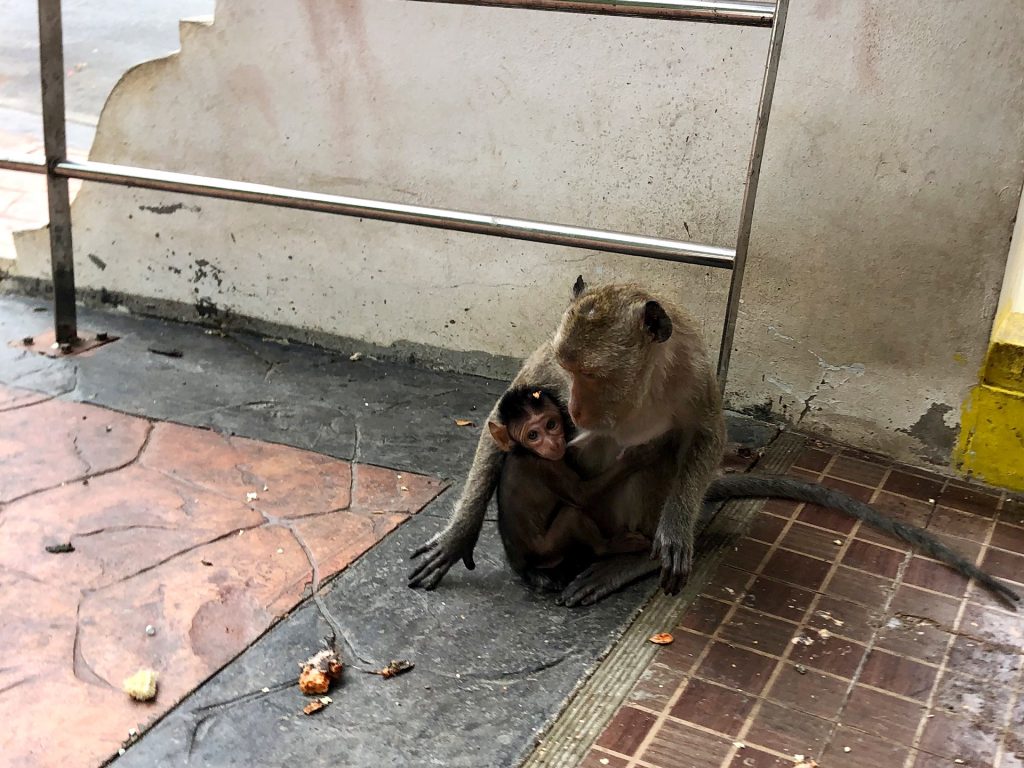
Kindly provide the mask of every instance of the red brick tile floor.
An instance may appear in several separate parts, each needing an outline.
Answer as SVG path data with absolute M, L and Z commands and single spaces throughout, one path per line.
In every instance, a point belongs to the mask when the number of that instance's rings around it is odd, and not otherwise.
M 308 546 L 323 579 L 342 569 L 443 490 L 439 480 L 335 459 L 297 449 L 124 415 L 96 406 L 55 400 L 27 391 L 0 387 L 0 716 L 0 763 L 15 766 L 96 766 L 115 753 L 130 730 L 151 723 L 251 643 L 307 595 L 311 567 L 302 546 Z M 135 703 L 122 692 L 122 680 L 144 666 L 160 672 L 158 696 L 152 703 Z M 74 551 L 50 554 L 45 547 L 70 543 Z
M 48 223 L 46 180 L 44 175 L 0 170 L 0 261 L 13 260 L 16 256 L 13 235 L 16 231 L 38 228 Z M 42 137 L 0 130 L 0 154 L 13 156 L 24 155 L 37 159 L 45 158 Z M 77 160 L 85 159 L 88 153 L 84 150 L 69 148 L 68 157 Z M 72 200 L 82 184 L 80 180 L 70 180 L 69 190 Z
M 1024 618 L 941 564 L 911 552 L 899 542 L 844 517 L 812 506 L 773 501 L 766 503 L 749 529 L 672 631 L 676 642 L 660 649 L 580 766 L 668 768 L 763 768 L 803 763 L 828 768 L 934 768 L 941 766 L 1020 768 L 1024 765 Z M 924 526 L 989 571 L 1024 591 L 1024 505 L 999 491 L 946 478 L 849 450 L 821 444 L 804 451 L 791 473 L 840 488 L 905 521 Z

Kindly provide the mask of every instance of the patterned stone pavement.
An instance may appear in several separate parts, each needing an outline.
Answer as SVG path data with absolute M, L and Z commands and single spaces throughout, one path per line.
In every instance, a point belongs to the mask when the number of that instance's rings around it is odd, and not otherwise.
M 52 399 L 30 391 L 0 386 L 0 681 L 0 753 L 4 766 L 95 766 L 114 755 L 131 730 L 151 724 L 289 612 L 307 594 L 311 568 L 304 547 L 316 558 L 322 579 L 344 568 L 444 489 L 440 480 L 352 463 L 294 448 L 121 414 L 101 407 Z M 143 666 L 161 673 L 156 701 L 144 704 L 131 701 L 121 690 L 122 680 Z M 45 547 L 70 543 L 72 552 L 50 553 Z M 298 659 L 281 659 L 290 670 Z

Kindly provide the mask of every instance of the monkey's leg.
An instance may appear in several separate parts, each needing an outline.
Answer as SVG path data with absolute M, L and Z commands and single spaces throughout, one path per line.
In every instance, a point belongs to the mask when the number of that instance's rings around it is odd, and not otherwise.
M 575 507 L 563 505 L 555 515 L 547 531 L 532 542 L 533 557 L 538 568 L 553 568 L 562 562 L 567 552 L 576 545 L 583 545 L 600 557 L 608 551 L 607 541 L 601 533 L 596 523 Z
M 563 590 L 556 603 L 569 607 L 593 604 L 624 587 L 657 572 L 660 568 L 659 562 L 644 554 L 619 555 L 595 562 L 580 574 Z
M 462 559 L 467 569 L 471 570 L 475 568 L 473 553 L 483 523 L 487 505 L 497 485 L 504 455 L 486 430 L 481 433 L 472 465 L 461 496 L 446 527 L 412 553 L 411 559 L 422 558 L 408 578 L 408 585 L 413 588 L 421 587 L 430 590 L 435 588 L 455 562 Z M 495 418 L 494 408 L 488 419 Z
M 687 582 L 692 568 L 694 549 L 694 530 L 701 511 L 705 490 L 710 484 L 720 464 L 724 445 L 724 421 L 719 413 L 718 418 L 710 417 L 703 427 L 694 434 L 689 446 L 682 446 L 674 487 L 664 507 L 654 536 L 651 555 L 661 560 L 661 586 L 667 595 L 676 595 Z
M 652 543 L 650 538 L 639 533 L 624 533 L 614 537 L 609 541 L 607 550 L 609 554 L 624 554 L 644 552 L 648 552 Z

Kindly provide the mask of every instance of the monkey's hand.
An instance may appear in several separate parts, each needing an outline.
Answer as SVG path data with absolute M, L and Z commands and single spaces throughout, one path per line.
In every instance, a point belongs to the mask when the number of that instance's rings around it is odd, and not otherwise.
M 457 560 L 462 559 L 468 570 L 475 570 L 473 555 L 477 536 L 471 531 L 460 531 L 455 528 L 445 528 L 412 553 L 410 559 L 423 558 L 408 578 L 408 586 L 412 588 L 422 588 L 433 591 Z
M 669 515 L 663 515 L 652 543 L 651 558 L 661 558 L 660 586 L 667 595 L 677 595 L 688 581 L 692 567 L 692 548 L 685 546 L 685 531 L 670 528 Z

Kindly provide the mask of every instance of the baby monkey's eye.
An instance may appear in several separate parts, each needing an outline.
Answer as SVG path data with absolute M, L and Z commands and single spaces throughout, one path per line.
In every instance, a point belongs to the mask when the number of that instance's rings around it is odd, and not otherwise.
M 546 430 L 552 431 L 556 428 L 557 424 L 555 420 L 551 419 L 547 422 L 546 426 Z
M 538 432 L 535 430 L 530 430 L 527 435 L 527 439 L 532 442 L 537 440 L 539 436 Z

